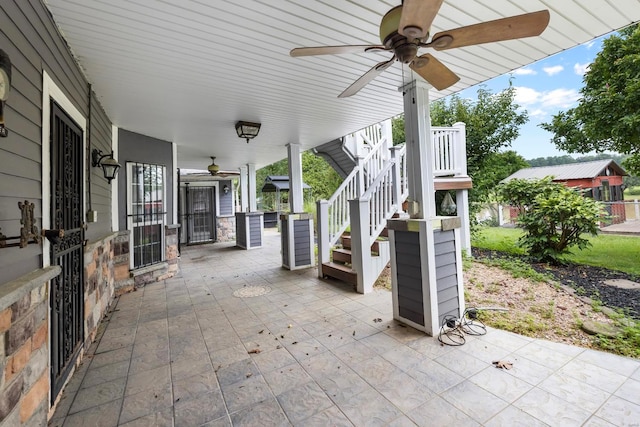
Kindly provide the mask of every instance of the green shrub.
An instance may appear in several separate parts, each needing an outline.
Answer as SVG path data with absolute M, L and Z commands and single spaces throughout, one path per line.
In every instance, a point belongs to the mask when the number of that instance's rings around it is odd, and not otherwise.
M 539 180 L 527 180 L 515 179 L 501 186 L 499 191 L 503 200 L 518 208 L 520 212 L 516 224 L 526 232 L 519 240 L 519 244 L 527 250 L 530 256 L 540 261 L 549 262 L 558 262 L 561 255 L 568 253 L 573 246 L 583 250 L 591 244 L 585 235 L 597 235 L 599 230 L 598 223 L 603 217 L 603 210 L 601 204 L 588 197 L 584 197 L 579 190 L 569 188 L 561 184 L 552 182 L 550 177 Z

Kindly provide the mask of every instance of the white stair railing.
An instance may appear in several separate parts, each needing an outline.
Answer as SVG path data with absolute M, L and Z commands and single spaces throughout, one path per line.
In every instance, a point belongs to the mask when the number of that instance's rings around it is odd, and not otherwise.
M 352 245 L 363 247 L 356 250 L 358 260 L 352 266 L 360 274 L 359 270 L 370 264 L 370 253 L 368 249 L 375 241 L 386 225 L 386 221 L 397 211 L 408 195 L 408 178 L 405 146 L 391 147 L 391 120 L 377 124 L 345 137 L 345 147 L 356 157 L 358 164 L 330 199 L 317 201 L 318 249 L 318 257 L 319 273 L 322 277 L 322 264 L 329 261 L 331 248 L 335 245 L 344 231 L 351 224 L 352 238 L 358 237 L 358 241 L 352 241 Z M 466 154 L 465 125 L 457 122 L 452 128 L 432 127 L 432 140 L 434 176 L 466 175 Z M 368 278 L 364 283 L 369 287 Z M 351 209 L 357 206 L 357 212 Z
M 390 161 L 384 169 L 361 198 L 361 200 L 368 201 L 369 205 L 368 236 L 369 234 L 369 246 L 372 245 L 385 227 L 387 219 L 397 211 L 397 206 L 394 202 L 393 197 L 394 170 L 393 169 L 394 162 Z

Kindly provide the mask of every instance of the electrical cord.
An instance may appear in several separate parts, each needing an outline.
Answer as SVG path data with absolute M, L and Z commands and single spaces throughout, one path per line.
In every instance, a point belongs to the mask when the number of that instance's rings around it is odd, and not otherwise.
M 472 307 L 464 310 L 460 319 L 452 315 L 448 315 L 444 316 L 438 336 L 438 340 L 441 344 L 451 346 L 460 346 L 466 344 L 465 334 L 475 336 L 485 335 L 487 332 L 486 327 L 483 322 L 479 320 L 478 316 L 479 308 Z
M 450 346 L 460 346 L 465 344 L 466 340 L 464 336 L 464 331 L 460 327 L 458 320 L 455 316 L 451 315 L 446 315 L 443 319 L 442 325 L 439 332 L 438 337 L 438 341 L 442 344 Z
M 478 309 L 473 307 L 471 308 L 467 308 L 463 313 L 461 320 L 461 326 L 464 332 L 469 335 L 475 336 L 479 336 L 487 334 L 486 326 L 483 322 L 479 320 L 478 315 Z

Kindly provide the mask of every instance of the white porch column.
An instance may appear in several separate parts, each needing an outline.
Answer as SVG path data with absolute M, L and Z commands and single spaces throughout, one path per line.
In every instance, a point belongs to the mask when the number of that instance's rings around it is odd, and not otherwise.
M 303 204 L 303 184 L 302 169 L 301 146 L 297 143 L 287 143 L 288 160 L 289 180 L 290 185 L 289 192 L 290 213 L 300 213 L 304 211 Z
M 241 166 L 240 169 L 240 212 L 247 212 L 249 204 L 248 200 L 248 171 L 247 166 Z
M 257 212 L 256 187 L 256 171 L 255 164 L 247 164 L 248 176 L 248 212 Z
M 430 126 L 428 84 L 420 79 L 413 81 L 402 88 L 404 95 L 407 173 L 409 198 L 409 219 L 392 219 L 387 222 L 391 252 L 392 293 L 394 318 L 432 336 L 437 335 L 445 316 L 450 315 L 460 319 L 464 310 L 464 304 L 462 283 L 460 229 L 461 219 L 456 217 L 436 218 L 434 178 L 432 157 L 433 151 Z M 455 265 L 455 272 L 451 270 L 450 265 Z M 442 242 L 448 245 L 435 245 Z
M 423 79 L 413 80 L 402 88 L 404 95 L 405 129 L 406 143 L 406 158 L 407 164 L 409 212 L 411 218 L 420 219 L 426 219 L 436 215 L 434 196 L 433 165 L 429 160 L 431 153 L 431 131 L 429 111 L 429 86 Z
M 457 216 L 459 216 L 461 220 L 460 239 L 462 244 L 462 248 L 468 256 L 471 256 L 470 222 L 470 218 L 468 194 L 468 190 L 456 190 L 456 196 Z

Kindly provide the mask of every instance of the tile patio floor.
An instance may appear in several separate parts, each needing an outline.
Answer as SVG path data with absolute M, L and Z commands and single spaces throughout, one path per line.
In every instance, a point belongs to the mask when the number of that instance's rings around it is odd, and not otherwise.
M 442 347 L 435 339 L 392 321 L 391 294 L 384 290 L 361 296 L 343 284 L 318 280 L 315 269 L 295 273 L 281 268 L 279 236 L 267 231 L 264 248 L 247 251 L 236 249 L 230 243 L 183 248 L 180 276 L 119 297 L 114 309 L 101 324 L 99 336 L 80 369 L 74 374 L 49 425 L 56 426 L 260 426 L 283 425 L 310 426 L 460 426 L 573 425 L 606 426 L 640 425 L 640 361 L 492 330 L 482 337 L 470 337 L 462 347 Z M 232 292 L 250 285 L 266 285 L 272 289 L 269 294 L 248 298 L 233 297 Z M 515 365 L 510 372 L 494 368 L 492 360 L 508 359 Z M 258 355 L 247 352 L 258 347 Z

